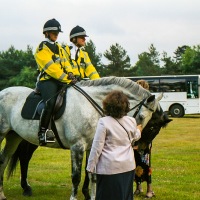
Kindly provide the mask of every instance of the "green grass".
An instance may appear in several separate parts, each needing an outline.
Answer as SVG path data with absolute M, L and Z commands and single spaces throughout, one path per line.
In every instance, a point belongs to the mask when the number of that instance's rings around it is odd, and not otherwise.
M 183 118 L 174 118 L 173 120 L 166 129 L 162 129 L 159 135 L 155 139 L 153 143 L 152 154 L 152 167 L 153 171 L 152 178 L 152 183 L 153 189 L 156 195 L 156 200 L 195 200 L 200 199 L 200 139 L 200 116 L 196 115 L 189 116 L 189 115 Z M 40 147 L 35 153 L 30 163 L 29 172 L 29 182 L 33 189 L 33 197 L 22 197 L 22 190 L 20 186 L 20 180 L 19 165 L 14 176 L 9 180 L 4 179 L 4 191 L 8 200 L 56 200 L 54 199 L 64 200 L 69 199 L 71 191 L 71 175 L 70 152 L 65 150 L 52 149 Z M 84 198 L 79 188 L 78 200 L 83 200 Z M 146 182 L 142 183 L 145 195 L 146 192 Z M 135 200 L 144 199 L 142 195 L 138 197 L 135 197 Z M 80 185 L 82 187 L 82 181 Z

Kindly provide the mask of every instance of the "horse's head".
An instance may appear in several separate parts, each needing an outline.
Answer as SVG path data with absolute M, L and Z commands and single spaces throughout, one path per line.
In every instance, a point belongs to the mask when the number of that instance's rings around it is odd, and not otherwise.
M 167 126 L 170 121 L 171 123 L 172 119 L 169 119 L 168 116 L 162 109 L 159 104 L 156 110 L 152 115 L 152 117 L 148 122 L 144 129 L 142 130 L 142 134 L 140 140 L 138 142 L 139 149 L 145 149 L 153 140 L 159 132 L 161 128 L 163 128 Z
M 162 98 L 163 96 L 162 92 L 156 99 L 155 96 L 156 95 L 152 95 L 148 97 L 148 98 L 141 102 L 139 106 L 138 105 L 138 110 L 136 112 L 134 116 L 136 118 L 137 124 L 141 124 L 143 128 L 147 125 L 148 121 L 152 118 L 152 115 L 155 111 L 156 113 L 157 108 L 160 107 L 159 102 Z

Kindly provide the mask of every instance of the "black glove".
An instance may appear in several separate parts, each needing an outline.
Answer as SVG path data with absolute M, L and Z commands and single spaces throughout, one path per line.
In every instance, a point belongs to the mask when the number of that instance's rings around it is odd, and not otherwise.
M 75 84 L 77 81 L 76 77 L 74 76 L 72 72 L 69 72 L 68 75 L 68 79 L 71 80 L 71 84 Z
M 69 80 L 73 80 L 75 77 L 72 72 L 69 72 L 68 74 L 68 78 Z

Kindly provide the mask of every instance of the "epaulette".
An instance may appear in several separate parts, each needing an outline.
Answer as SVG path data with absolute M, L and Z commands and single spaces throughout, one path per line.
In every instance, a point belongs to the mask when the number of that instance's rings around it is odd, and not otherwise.
M 43 48 L 43 44 L 46 44 L 46 41 L 42 41 L 39 46 L 38 50 L 41 51 Z

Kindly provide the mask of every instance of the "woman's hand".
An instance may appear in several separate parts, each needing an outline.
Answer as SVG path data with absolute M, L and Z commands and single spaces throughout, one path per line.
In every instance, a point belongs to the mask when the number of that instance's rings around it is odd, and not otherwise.
M 140 124 L 138 126 L 137 124 L 137 128 L 141 131 L 139 132 L 142 132 L 142 125 Z

